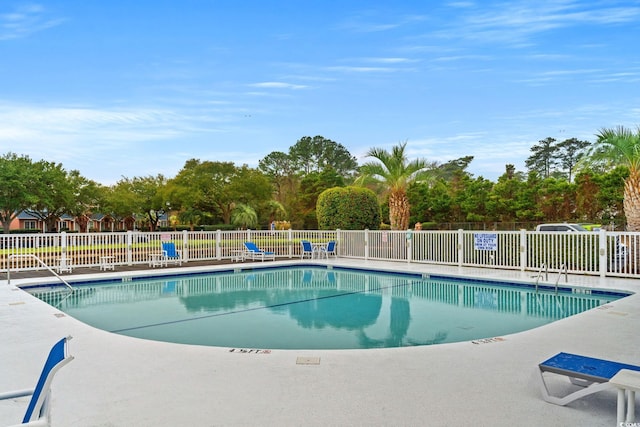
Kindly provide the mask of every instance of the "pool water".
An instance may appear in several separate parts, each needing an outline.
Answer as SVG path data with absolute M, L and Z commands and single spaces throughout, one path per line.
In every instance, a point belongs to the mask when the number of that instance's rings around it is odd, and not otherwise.
M 83 284 L 72 294 L 64 290 L 32 290 L 33 294 L 77 319 L 103 330 L 139 338 L 187 344 L 256 349 L 361 349 L 439 344 L 497 337 L 534 328 L 615 300 L 621 296 L 599 292 L 577 294 L 569 292 L 539 291 L 523 286 L 511 286 L 483 281 L 460 280 L 334 268 L 288 267 L 233 272 L 157 277 L 151 279 Z

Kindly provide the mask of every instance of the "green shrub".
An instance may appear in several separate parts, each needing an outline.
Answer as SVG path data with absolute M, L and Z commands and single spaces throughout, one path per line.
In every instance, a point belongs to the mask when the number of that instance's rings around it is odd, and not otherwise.
M 15 230 L 10 230 L 10 234 L 35 234 L 40 233 L 43 231 L 40 229 L 13 229 Z
M 437 230 L 438 228 L 438 223 L 431 221 L 427 222 L 422 222 L 422 229 L 425 230 Z
M 316 212 L 319 230 L 333 230 L 337 229 L 348 230 L 360 230 L 367 229 L 376 230 L 380 227 L 381 218 L 379 206 L 377 198 L 374 192 L 368 189 L 359 187 L 336 187 L 326 190 L 319 195 L 316 207 Z
M 177 225 L 175 226 L 166 226 L 158 227 L 158 230 L 163 232 L 184 231 L 191 231 L 191 226 L 187 225 Z M 194 232 L 195 231 L 203 231 L 205 226 L 198 225 L 193 227 Z
M 230 224 L 215 224 L 213 225 L 208 225 L 202 226 L 203 231 L 215 231 L 219 230 L 224 231 L 232 231 L 237 229 L 236 225 Z

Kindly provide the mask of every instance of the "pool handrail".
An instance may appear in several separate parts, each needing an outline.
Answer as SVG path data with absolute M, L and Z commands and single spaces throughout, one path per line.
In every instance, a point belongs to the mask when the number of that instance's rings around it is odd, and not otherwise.
M 43 261 L 37 256 L 33 254 L 13 254 L 8 256 L 8 261 L 17 258 L 31 258 L 36 260 L 40 265 L 44 267 L 60 280 L 69 290 L 73 292 L 74 288 L 70 284 Z M 9 262 L 7 264 L 7 284 L 11 285 L 11 263 Z

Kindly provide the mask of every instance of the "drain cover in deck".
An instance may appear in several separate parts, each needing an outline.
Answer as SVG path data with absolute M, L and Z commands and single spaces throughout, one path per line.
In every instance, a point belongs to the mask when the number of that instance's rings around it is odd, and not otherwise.
M 320 363 L 320 357 L 297 357 L 296 362 L 297 365 L 319 365 Z

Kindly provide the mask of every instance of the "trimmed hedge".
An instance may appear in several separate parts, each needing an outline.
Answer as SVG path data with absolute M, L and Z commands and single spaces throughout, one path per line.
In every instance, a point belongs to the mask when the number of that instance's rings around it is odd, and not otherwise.
M 40 229 L 15 229 L 9 231 L 9 234 L 35 234 L 40 233 L 43 231 Z
M 361 230 L 365 229 L 376 230 L 380 227 L 381 214 L 377 198 L 374 192 L 366 188 L 349 186 L 351 187 L 335 187 L 326 190 L 319 195 L 316 207 L 316 213 L 318 221 L 318 228 L 321 230 L 333 230 L 337 229 L 346 230 Z

